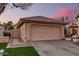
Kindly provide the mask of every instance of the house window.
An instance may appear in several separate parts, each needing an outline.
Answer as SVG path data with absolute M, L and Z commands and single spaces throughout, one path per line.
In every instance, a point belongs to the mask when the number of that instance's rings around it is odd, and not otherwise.
M 77 33 L 77 28 L 72 28 L 72 35 L 78 34 Z

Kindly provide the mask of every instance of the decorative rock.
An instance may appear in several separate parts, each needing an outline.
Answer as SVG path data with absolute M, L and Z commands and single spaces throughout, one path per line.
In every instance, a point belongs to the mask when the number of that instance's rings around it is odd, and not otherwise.
M 72 38 L 74 39 L 75 37 L 75 39 L 79 37 L 77 35 L 73 35 Z
M 71 41 L 71 38 L 65 38 L 65 40 Z
M 77 35 L 73 35 L 72 37 L 72 41 L 75 42 L 79 42 L 79 37 Z
M 1 49 L 0 52 L 0 56 L 2 56 L 4 51 L 4 49 Z
M 79 42 L 79 39 L 73 39 L 73 42 Z

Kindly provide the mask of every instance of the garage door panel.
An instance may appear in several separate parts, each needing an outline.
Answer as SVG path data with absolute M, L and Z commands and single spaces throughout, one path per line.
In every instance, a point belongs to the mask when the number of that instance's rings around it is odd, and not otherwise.
M 50 40 L 59 39 L 60 37 L 60 27 L 56 27 L 46 26 L 32 26 L 31 33 L 31 40 Z

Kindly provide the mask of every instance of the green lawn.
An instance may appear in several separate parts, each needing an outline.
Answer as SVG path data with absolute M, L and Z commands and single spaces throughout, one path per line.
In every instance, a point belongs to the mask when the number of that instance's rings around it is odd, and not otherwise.
M 6 48 L 5 51 L 3 55 L 6 56 L 39 56 L 39 55 L 35 49 L 31 46 L 27 47 L 23 47 L 13 48 Z
M 6 43 L 0 43 L 0 49 L 4 49 L 7 45 Z

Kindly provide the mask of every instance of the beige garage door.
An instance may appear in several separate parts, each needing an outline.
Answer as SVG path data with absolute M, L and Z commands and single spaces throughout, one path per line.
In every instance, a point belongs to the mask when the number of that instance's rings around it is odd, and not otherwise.
M 37 40 L 53 40 L 60 39 L 60 27 L 56 27 L 46 26 L 32 26 L 31 31 L 31 40 L 34 40 L 32 41 Z

